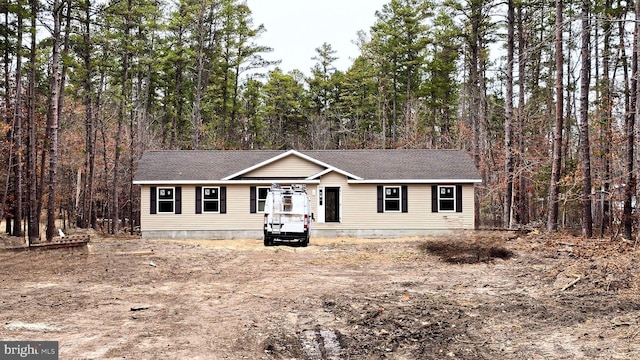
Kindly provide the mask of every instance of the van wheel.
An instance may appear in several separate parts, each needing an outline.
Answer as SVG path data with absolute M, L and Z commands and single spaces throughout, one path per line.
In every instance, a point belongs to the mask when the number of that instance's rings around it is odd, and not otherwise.
M 309 242 L 309 238 L 307 237 L 305 238 L 300 240 L 300 246 L 303 247 L 307 247 L 307 246 Z
M 264 240 L 264 246 L 272 246 L 273 244 L 273 239 L 269 237 L 265 237 Z

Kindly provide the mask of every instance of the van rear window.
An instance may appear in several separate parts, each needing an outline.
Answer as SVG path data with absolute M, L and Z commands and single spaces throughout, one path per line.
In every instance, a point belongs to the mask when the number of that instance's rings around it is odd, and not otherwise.
M 283 207 L 282 211 L 289 212 L 290 212 L 293 210 L 292 201 L 292 196 L 290 195 L 285 195 L 283 198 Z

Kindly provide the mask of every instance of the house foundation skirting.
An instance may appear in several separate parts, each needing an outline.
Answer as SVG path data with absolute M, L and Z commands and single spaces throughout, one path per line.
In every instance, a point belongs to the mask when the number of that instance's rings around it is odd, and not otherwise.
M 222 240 L 245 239 L 263 239 L 263 231 L 249 230 L 146 230 L 142 230 L 142 237 L 150 239 L 199 239 Z M 344 237 L 367 238 L 392 238 L 418 236 L 430 235 L 451 232 L 456 230 L 448 229 L 396 229 L 374 230 L 328 229 L 313 229 L 311 235 L 311 243 L 314 237 L 325 238 Z

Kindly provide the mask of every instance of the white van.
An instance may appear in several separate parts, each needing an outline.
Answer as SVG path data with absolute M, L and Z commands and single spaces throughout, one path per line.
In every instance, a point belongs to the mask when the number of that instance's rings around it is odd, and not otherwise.
M 307 246 L 309 242 L 309 238 L 311 229 L 311 224 L 313 217 L 310 200 L 306 192 L 306 185 L 302 184 L 294 184 L 289 188 L 282 187 L 278 184 L 273 184 L 268 192 L 265 203 L 264 212 L 264 246 L 271 246 L 276 239 L 284 241 L 298 240 L 301 246 Z

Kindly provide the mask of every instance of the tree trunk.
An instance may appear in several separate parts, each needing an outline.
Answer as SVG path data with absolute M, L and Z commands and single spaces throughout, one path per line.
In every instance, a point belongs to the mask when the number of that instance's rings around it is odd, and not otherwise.
M 391 146 L 394 150 L 397 146 L 397 107 L 398 97 L 397 70 L 398 66 L 394 55 L 393 67 L 392 80 L 392 92 L 393 90 L 392 99 L 392 117 L 391 132 L 392 142 Z M 334 133 L 331 128 L 330 127 L 330 134 Z
M 525 138 L 523 135 L 525 120 L 525 109 L 526 105 L 525 94 L 525 89 L 526 71 L 527 67 L 525 49 L 525 35 L 523 13 L 521 4 L 517 6 L 518 22 L 518 75 L 519 79 L 518 84 L 519 90 L 517 122 L 518 146 L 518 153 L 519 153 L 517 182 L 518 187 L 514 188 L 515 196 L 514 195 L 515 203 L 511 205 L 516 207 L 516 221 L 521 224 L 528 224 L 529 220 L 529 211 L 527 186 L 528 178 L 525 174 L 525 164 L 522 157 L 525 152 Z
M 64 35 L 63 46 L 61 52 L 61 59 L 60 63 L 61 67 L 59 79 L 58 108 L 57 107 L 58 114 L 57 118 L 59 123 L 63 119 L 62 114 L 64 106 L 65 94 L 65 90 L 64 92 L 67 76 L 68 65 L 66 61 L 64 61 L 68 56 L 70 46 L 69 41 L 71 30 L 71 2 L 67 0 L 64 0 L 61 6 L 66 5 L 66 9 Z M 68 203 L 69 199 L 63 199 L 63 203 L 59 205 L 60 210 L 58 214 L 63 215 L 63 204 Z M 57 130 L 57 135 L 58 139 L 56 143 L 60 144 L 60 139 L 61 133 Z M 63 216 L 63 229 L 66 229 L 65 219 Z
M 116 234 L 119 230 L 119 207 L 120 163 L 120 156 L 122 152 L 121 146 L 122 144 L 122 136 L 123 126 L 127 112 L 128 86 L 129 48 L 131 23 L 130 25 L 130 16 L 132 8 L 132 0 L 127 0 L 127 10 L 125 16 L 124 42 L 125 46 L 123 52 L 121 86 L 122 86 L 121 97 L 118 114 L 117 126 L 114 153 L 113 181 L 111 211 L 111 233 Z
M 639 48 L 640 36 L 638 32 L 640 29 L 640 24 L 635 21 L 635 27 L 633 49 L 632 59 L 631 96 L 629 109 L 625 120 L 626 154 L 626 183 L 624 195 L 623 216 L 623 231 L 625 239 L 631 239 L 633 226 L 632 207 L 632 200 L 635 193 L 634 154 L 635 128 L 636 112 L 640 111 L 637 102 L 639 98 L 637 93 L 639 86 L 638 82 L 640 74 L 638 72 Z M 638 4 L 636 4 L 636 11 L 638 11 Z
M 561 167 L 563 124 L 563 51 L 562 45 L 563 39 L 562 27 L 563 21 L 563 0 L 556 0 L 556 26 L 555 31 L 556 35 L 555 42 L 555 63 L 556 71 L 555 86 L 556 94 L 555 123 L 553 137 L 553 147 L 552 164 L 548 210 L 547 231 L 557 231 L 558 227 L 558 216 L 559 184 L 561 172 Z
M 193 126 L 192 147 L 193 150 L 197 150 L 200 148 L 200 144 L 202 133 L 202 125 L 201 102 L 203 95 L 203 87 L 204 79 L 202 78 L 204 73 L 205 59 L 204 46 L 205 48 L 205 28 L 206 28 L 204 19 L 205 13 L 205 0 L 201 0 L 201 5 L 198 13 L 197 40 L 198 49 L 197 54 L 197 66 L 196 85 L 191 117 Z
M 85 93 L 84 99 L 85 109 L 85 145 L 86 149 L 85 154 L 84 172 L 82 190 L 82 205 L 80 225 L 83 229 L 93 225 L 92 216 L 94 212 L 94 205 L 93 201 L 94 197 L 95 159 L 95 128 L 93 112 L 93 86 L 92 77 L 93 69 L 91 59 L 92 52 L 91 35 L 91 1 L 87 0 L 84 4 L 84 9 L 85 13 L 83 35 L 84 48 L 82 50 L 82 58 L 86 77 L 82 80 Z
M 581 47 L 581 75 L 580 120 L 581 118 L 580 129 L 581 161 L 582 169 L 582 236 L 589 238 L 593 237 L 592 218 L 591 193 L 591 165 L 588 112 L 589 102 L 590 66 L 591 57 L 589 44 L 590 40 L 589 11 L 590 0 L 582 0 L 582 34 L 581 38 L 582 42 Z
M 31 38 L 29 78 L 28 107 L 28 144 L 27 159 L 28 184 L 29 188 L 28 195 L 28 239 L 29 245 L 40 240 L 40 209 L 39 205 L 41 201 L 38 196 L 37 183 L 37 146 L 36 129 L 37 125 L 35 111 L 36 66 L 37 44 L 36 36 L 37 0 L 31 0 L 31 22 L 30 26 Z
M 640 104 L 637 103 L 640 101 L 640 64 L 637 63 L 640 61 L 640 25 L 636 20 L 635 25 L 636 41 L 634 45 L 635 49 L 634 54 L 635 59 L 634 64 L 636 68 L 635 77 L 636 80 L 635 107 L 634 119 L 640 119 Z M 636 195 L 636 202 L 635 209 L 636 207 L 635 219 L 631 219 L 632 226 L 634 221 L 637 223 L 638 215 L 638 203 L 640 199 L 640 192 L 636 193 L 637 189 L 637 181 L 638 177 L 633 172 L 640 169 L 640 157 L 638 160 L 638 167 L 635 169 L 631 168 L 630 182 L 629 182 L 632 193 L 631 196 Z M 640 1 L 635 1 L 635 18 L 640 20 Z M 636 129 L 636 124 L 632 124 L 633 128 L 631 129 L 632 135 L 635 135 L 635 131 L 639 131 L 638 137 L 640 137 L 640 129 Z M 628 140 L 632 150 L 636 140 L 635 136 Z M 636 236 L 636 241 L 640 241 L 640 229 L 639 229 Z M 633 164 L 634 161 L 633 156 L 634 154 L 630 152 L 632 158 L 630 162 Z M 631 233 L 628 239 L 631 239 Z
M 474 163 L 476 168 L 480 169 L 481 156 L 480 145 L 480 118 L 481 114 L 480 97 L 480 45 L 479 36 L 481 17 L 481 8 L 482 4 L 479 2 L 472 2 L 471 17 L 471 31 L 469 43 L 470 50 L 469 77 L 468 91 L 469 93 L 469 117 L 472 134 L 472 148 Z M 481 194 L 475 190 L 474 203 L 475 212 L 474 217 L 475 227 L 479 226 L 480 220 L 479 212 L 480 206 L 480 198 Z M 485 180 L 485 172 L 481 169 L 483 181 Z
M 11 86 L 11 73 L 10 69 L 12 60 L 10 56 L 11 52 L 7 48 L 4 52 L 4 107 L 6 112 L 4 120 L 9 127 L 11 127 L 15 117 L 10 114 L 11 104 L 11 95 L 12 91 Z M 6 216 L 8 220 L 9 216 L 5 212 L 7 205 L 11 173 L 12 153 L 10 148 L 10 153 L 7 158 L 8 170 L 6 173 L 5 184 L 1 202 L 0 203 L 0 222 Z M 9 6 L 4 6 L 4 22 L 3 26 L 8 29 L 10 28 L 9 11 Z M 4 31 L 4 44 L 10 44 L 9 31 Z M 10 233 L 10 229 L 7 229 L 7 233 Z M 5 225 L 9 225 L 8 221 Z
M 603 191 L 602 198 L 603 200 L 601 209 L 600 230 L 599 236 L 603 237 L 606 229 L 609 224 L 609 201 L 603 199 L 609 199 L 611 176 L 610 166 L 611 162 L 611 141 L 612 135 L 611 130 L 612 108 L 612 81 L 609 70 L 611 55 L 611 34 L 612 26 L 610 22 L 604 20 L 602 28 L 603 32 L 602 68 L 603 72 L 601 81 L 596 75 L 596 80 L 604 85 L 601 94 L 602 102 L 601 106 L 600 135 L 600 154 L 601 176 L 603 184 L 601 190 Z M 606 0 L 605 9 L 610 9 L 612 6 L 612 0 Z
M 22 224 L 23 204 L 23 160 L 22 156 L 23 152 L 22 126 L 23 120 L 23 102 L 22 69 L 22 59 L 21 52 L 17 50 L 16 57 L 16 83 L 13 128 L 13 144 L 15 156 L 14 163 L 14 181 L 13 179 L 14 187 L 13 218 L 13 229 L 12 234 L 19 237 L 23 236 Z M 17 38 L 16 49 L 22 49 L 23 17 L 20 11 L 17 20 Z
M 177 58 L 175 65 L 175 94 L 174 99 L 175 113 L 173 116 L 173 124 L 171 146 L 172 149 L 182 147 L 179 143 L 179 136 L 182 130 L 182 126 L 181 126 L 183 115 L 184 94 L 183 77 L 185 69 L 183 57 L 185 51 L 183 48 L 183 34 L 184 30 L 180 24 L 178 31 Z
M 46 236 L 47 242 L 50 242 L 56 234 L 56 203 L 57 181 L 58 144 L 59 100 L 60 82 L 59 65 L 61 56 L 60 51 L 60 42 L 61 12 L 63 8 L 59 0 L 54 0 L 52 11 L 53 18 L 52 53 L 50 80 L 50 93 L 48 110 L 47 114 L 49 151 L 48 193 L 47 210 L 47 225 Z
M 509 229 L 512 224 L 511 214 L 513 191 L 513 173 L 514 169 L 513 160 L 512 135 L 513 112 L 513 79 L 514 57 L 514 29 L 515 25 L 513 0 L 508 0 L 507 25 L 508 29 L 507 50 L 506 89 L 506 95 L 504 130 L 504 145 L 505 157 L 504 162 L 505 184 L 505 189 L 503 203 L 503 227 Z

